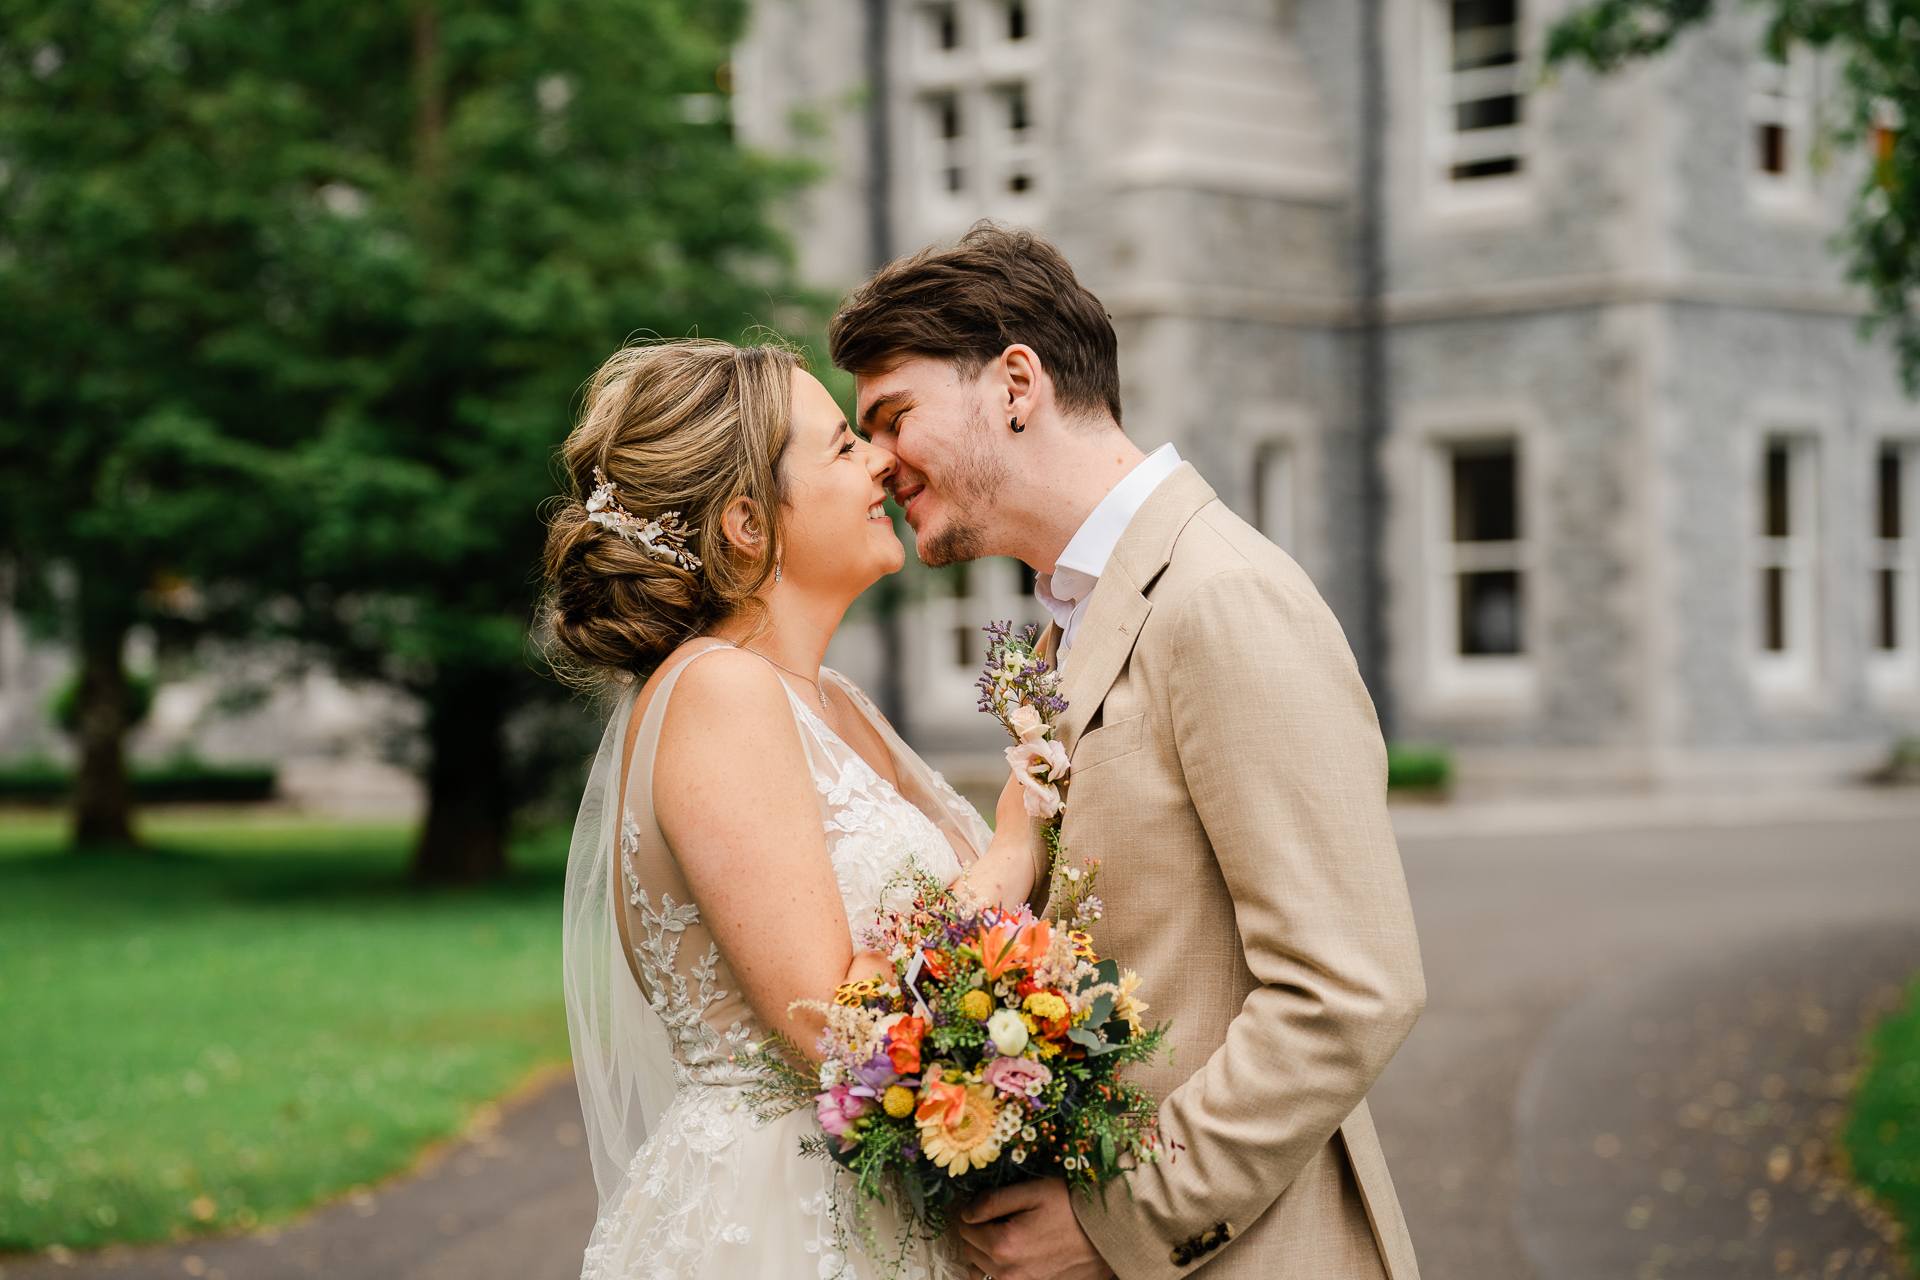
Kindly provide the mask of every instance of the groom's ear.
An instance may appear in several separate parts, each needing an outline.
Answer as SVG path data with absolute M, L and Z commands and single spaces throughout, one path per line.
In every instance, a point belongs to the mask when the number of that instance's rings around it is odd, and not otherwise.
M 1006 348 L 998 362 L 1002 376 L 1001 405 L 1005 416 L 1027 422 L 1040 399 L 1040 385 L 1045 376 L 1040 357 L 1033 349 L 1023 344 L 1015 344 Z

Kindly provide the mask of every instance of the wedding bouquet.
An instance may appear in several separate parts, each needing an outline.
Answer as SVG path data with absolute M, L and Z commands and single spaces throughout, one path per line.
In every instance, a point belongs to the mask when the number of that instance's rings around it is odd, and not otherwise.
M 1165 1039 L 1164 1027 L 1144 1027 L 1135 974 L 1094 955 L 1084 927 L 1099 918 L 1094 871 L 1077 869 L 1054 876 L 1058 919 L 1040 920 L 1026 904 L 1012 909 L 982 904 L 933 880 L 922 881 L 909 907 L 883 916 L 859 941 L 890 959 L 890 974 L 841 986 L 827 1006 L 821 1065 L 813 1075 L 787 1055 L 758 1103 L 810 1100 L 825 1135 L 815 1147 L 850 1170 L 861 1194 L 880 1198 L 894 1176 L 903 1184 L 912 1223 L 932 1235 L 946 1229 L 952 1210 L 987 1189 L 1053 1175 L 1078 1188 L 1097 1189 L 1135 1164 L 1160 1158 L 1155 1103 L 1144 1089 L 1117 1078 L 1118 1067 L 1154 1057 Z
M 1030 906 L 1004 907 L 978 901 L 967 888 L 922 878 L 908 907 L 884 914 L 855 941 L 888 957 L 889 973 L 838 987 L 831 1004 L 802 1004 L 826 1015 L 817 1070 L 777 1035 L 755 1053 L 763 1082 L 751 1096 L 755 1111 L 765 1120 L 811 1104 L 824 1134 L 806 1145 L 851 1170 L 859 1193 L 878 1200 L 895 1178 L 905 1189 L 909 1223 L 931 1236 L 947 1229 L 953 1210 L 986 1190 L 1035 1178 L 1060 1177 L 1077 1189 L 1097 1190 L 1135 1165 L 1160 1159 L 1156 1103 L 1144 1089 L 1118 1077 L 1120 1067 L 1153 1059 L 1166 1040 L 1165 1026 L 1145 1027 L 1136 974 L 1094 954 L 1086 929 L 1100 917 L 1101 902 L 1093 893 L 1099 863 L 1069 867 L 1059 843 L 1068 757 L 1053 735 L 1055 717 L 1065 709 L 1057 671 L 1036 654 L 1037 628 L 991 623 L 980 707 L 1000 720 L 1016 743 L 1006 751 L 1032 817 L 1044 819 L 1050 869 L 1049 919 L 1038 918 Z

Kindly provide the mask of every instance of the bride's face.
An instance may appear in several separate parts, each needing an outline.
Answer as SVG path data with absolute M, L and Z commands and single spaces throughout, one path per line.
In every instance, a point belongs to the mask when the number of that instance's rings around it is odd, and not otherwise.
M 811 374 L 795 369 L 793 376 L 793 414 L 790 440 L 781 460 L 788 496 L 782 522 L 783 580 L 800 587 L 854 596 L 881 577 L 902 567 L 905 552 L 884 509 L 886 493 L 882 483 L 895 469 L 895 455 L 854 435 L 834 397 Z

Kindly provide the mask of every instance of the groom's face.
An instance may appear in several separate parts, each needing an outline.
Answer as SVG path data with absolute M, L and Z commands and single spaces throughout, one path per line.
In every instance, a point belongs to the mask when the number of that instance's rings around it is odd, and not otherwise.
M 938 567 L 991 554 L 997 494 L 1004 486 L 1010 464 L 999 448 L 1003 442 L 993 428 L 992 362 L 974 378 L 963 378 L 951 362 L 913 355 L 886 372 L 857 379 L 857 404 L 860 427 L 875 443 L 895 453 L 899 463 L 886 485 L 915 533 L 917 554 L 925 564 Z

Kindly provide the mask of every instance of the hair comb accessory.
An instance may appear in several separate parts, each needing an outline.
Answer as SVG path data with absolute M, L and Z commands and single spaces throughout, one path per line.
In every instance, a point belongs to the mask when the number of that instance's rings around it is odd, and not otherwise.
M 673 563 L 690 572 L 699 570 L 703 562 L 688 549 L 688 541 L 699 532 L 682 522 L 679 511 L 666 512 L 654 520 L 642 521 L 624 508 L 617 499 L 615 485 L 606 478 L 598 466 L 592 470 L 597 485 L 585 503 L 589 520 L 644 548 L 654 558 Z

